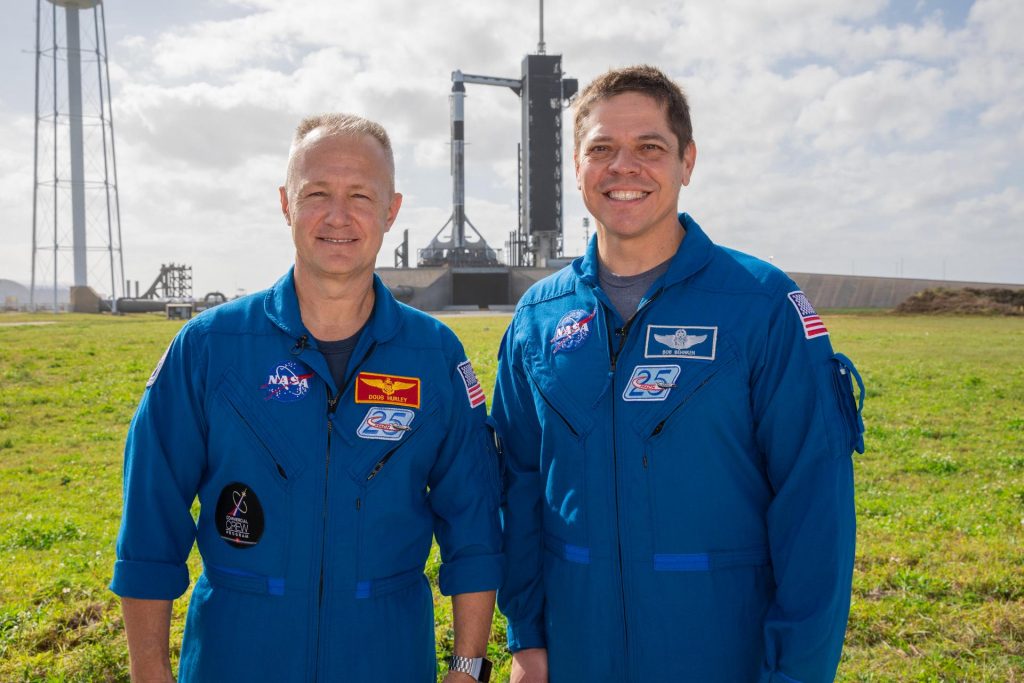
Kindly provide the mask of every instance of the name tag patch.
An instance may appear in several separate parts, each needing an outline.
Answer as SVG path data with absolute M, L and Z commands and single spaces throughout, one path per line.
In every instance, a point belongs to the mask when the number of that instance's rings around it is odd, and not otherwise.
M 718 326 L 647 325 L 644 358 L 706 360 L 715 360 Z
M 664 401 L 669 395 L 680 373 L 680 367 L 676 365 L 640 365 L 636 366 L 622 395 L 624 401 Z
M 411 424 L 415 416 L 415 412 L 409 409 L 387 406 L 377 406 L 370 408 L 356 432 L 358 438 L 396 441 L 401 440 L 405 433 L 411 430 Z
M 421 383 L 419 378 L 366 372 L 360 372 L 357 378 L 355 396 L 355 403 L 395 404 L 415 408 L 420 408 L 420 389 Z

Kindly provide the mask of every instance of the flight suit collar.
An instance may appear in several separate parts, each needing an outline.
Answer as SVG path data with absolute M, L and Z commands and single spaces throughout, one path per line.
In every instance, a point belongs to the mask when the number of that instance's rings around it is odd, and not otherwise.
M 687 234 L 680 244 L 669 268 L 662 280 L 662 286 L 668 286 L 687 279 L 704 268 L 711 259 L 713 246 L 712 242 L 692 217 L 685 213 L 680 213 L 678 218 L 681 226 Z M 597 244 L 597 236 L 595 232 L 588 245 L 585 255 L 572 263 L 577 275 L 583 282 L 593 287 L 598 287 L 598 268 L 599 260 Z
M 303 337 L 309 340 L 312 336 L 303 323 L 294 283 L 294 266 L 268 290 L 264 303 L 264 309 L 268 318 L 287 335 L 297 340 Z M 397 334 L 401 324 L 400 306 L 378 275 L 374 272 L 373 283 L 375 298 L 373 311 L 363 330 L 363 336 L 377 342 L 384 342 L 390 340 Z

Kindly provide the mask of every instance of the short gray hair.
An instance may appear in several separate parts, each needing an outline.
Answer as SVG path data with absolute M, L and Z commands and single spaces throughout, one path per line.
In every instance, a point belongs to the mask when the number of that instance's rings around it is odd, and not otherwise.
M 298 125 L 295 131 L 289 152 L 286 186 L 290 187 L 292 160 L 296 151 L 309 134 L 318 129 L 323 129 L 325 136 L 355 136 L 364 135 L 372 137 L 380 144 L 384 152 L 390 171 L 392 190 L 394 186 L 395 166 L 393 150 L 388 133 L 381 124 L 357 115 L 345 113 L 322 113 L 305 117 Z

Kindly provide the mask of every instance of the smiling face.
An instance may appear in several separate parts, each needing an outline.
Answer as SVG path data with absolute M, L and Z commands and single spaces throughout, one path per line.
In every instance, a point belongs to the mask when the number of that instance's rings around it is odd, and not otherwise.
M 393 191 L 393 174 L 384 147 L 369 134 L 326 135 L 321 128 L 309 133 L 294 151 L 290 160 L 287 185 L 280 188 L 282 211 L 291 230 L 296 249 L 296 278 L 340 281 L 371 276 L 384 233 L 390 229 L 400 208 L 402 197 Z
M 584 203 L 597 222 L 598 237 L 602 252 L 624 248 L 632 250 L 650 249 L 664 260 L 664 248 L 674 250 L 682 236 L 677 216 L 678 197 L 682 186 L 688 185 L 695 161 L 696 149 L 692 141 L 680 152 L 679 142 L 669 125 L 665 106 L 649 96 L 635 92 L 627 92 L 598 101 L 582 122 L 579 146 L 574 155 L 577 181 Z

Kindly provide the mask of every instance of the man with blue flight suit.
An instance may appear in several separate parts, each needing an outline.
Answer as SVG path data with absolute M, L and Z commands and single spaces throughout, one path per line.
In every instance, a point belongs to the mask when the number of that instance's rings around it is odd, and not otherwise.
M 439 321 L 397 302 L 372 270 L 384 235 L 396 218 L 403 197 L 394 190 L 394 161 L 389 139 L 382 126 L 357 116 L 332 114 L 306 118 L 297 129 L 279 199 L 296 248 L 295 266 L 270 289 L 212 309 L 189 322 L 175 338 L 150 378 L 130 430 L 125 453 L 124 510 L 111 589 L 121 596 L 134 681 L 173 681 L 168 651 L 171 604 L 190 584 L 185 560 L 196 541 L 204 566 L 190 598 L 178 675 L 180 681 L 436 681 L 432 593 L 423 572 L 435 534 L 441 550 L 440 590 L 453 598 L 455 642 L 446 683 L 488 679 L 490 665 L 484 657 L 501 572 L 498 458 L 485 423 L 484 394 L 457 338 Z M 189 512 L 197 496 L 200 504 L 198 521 Z
M 834 679 L 848 616 L 855 538 L 851 451 L 863 451 L 861 415 L 853 394 L 854 365 L 831 348 L 827 329 L 804 294 L 785 274 L 759 259 L 714 244 L 689 214 L 677 214 L 679 193 L 690 181 L 696 157 L 687 102 L 679 87 L 656 68 L 641 66 L 609 71 L 582 91 L 575 102 L 574 155 L 578 187 L 598 229 L 585 255 L 525 293 L 502 342 L 492 417 L 500 434 L 506 471 L 503 523 L 506 576 L 497 601 L 508 618 L 508 642 L 513 654 L 512 683 L 636 682 L 817 683 Z

